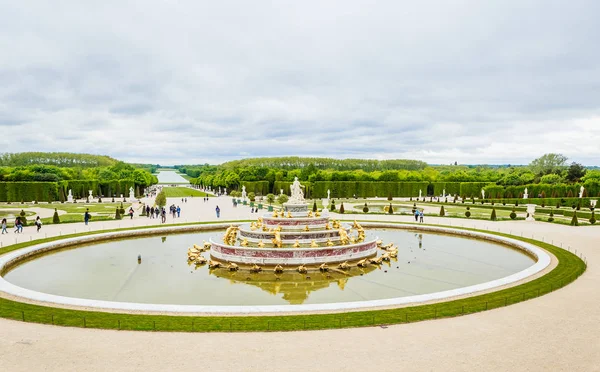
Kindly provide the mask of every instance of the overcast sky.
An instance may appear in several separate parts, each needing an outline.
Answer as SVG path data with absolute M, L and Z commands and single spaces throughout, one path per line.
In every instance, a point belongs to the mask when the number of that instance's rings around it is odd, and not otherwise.
M 229 1 L 139 0 L 68 1 L 0 0 L 0 152 L 62 151 L 104 154 L 128 161 L 165 164 L 214 163 L 247 157 L 270 156 L 322 156 L 340 158 L 410 158 L 435 163 L 500 163 L 523 164 L 547 152 L 559 152 L 587 165 L 600 165 L 600 0 L 404 1 Z

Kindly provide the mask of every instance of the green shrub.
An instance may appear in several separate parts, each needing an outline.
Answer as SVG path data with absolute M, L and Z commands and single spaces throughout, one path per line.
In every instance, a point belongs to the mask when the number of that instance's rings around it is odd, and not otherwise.
M 251 202 L 255 201 L 256 194 L 253 192 L 249 192 L 247 195 L 248 198 Z
M 367 203 L 365 203 L 363 208 L 363 212 L 366 213 L 370 212 L 369 211 L 369 207 L 368 209 Z
M 554 215 L 553 211 L 551 208 L 549 215 L 548 222 L 553 222 L 554 220 L 553 216 L 554 218 Z
M 117 220 L 121 220 L 121 216 L 120 209 L 118 206 L 116 209 L 115 215 L 115 219 Z
M 266 199 L 270 206 L 275 200 L 275 195 L 271 193 L 270 193 L 266 195 Z
M 344 207 L 343 202 L 342 202 L 339 209 L 339 213 L 343 214 L 345 211 Z
M 23 226 L 27 226 L 27 222 L 26 213 L 25 214 L 24 210 L 21 210 L 20 214 L 19 214 L 21 222 Z
M 53 215 L 53 224 L 59 224 L 60 222 L 59 214 L 58 213 L 56 208 L 55 207 L 55 211 Z
M 579 225 L 576 211 L 574 211 L 572 220 L 571 221 L 570 225 L 573 226 L 577 226 Z
M 496 221 L 497 220 L 496 209 L 494 208 L 493 207 L 490 218 L 492 221 Z
M 440 209 L 439 215 L 442 217 L 446 216 L 445 215 L 445 212 L 443 204 Z
M 284 194 L 280 194 L 277 198 L 278 203 L 283 204 L 287 202 L 289 200 L 288 195 Z
M 394 213 L 392 204 L 390 203 L 388 210 L 388 214 L 392 214 Z
M 393 200 L 392 194 L 390 194 L 392 193 L 388 194 L 387 200 L 389 201 Z
M 510 215 L 509 215 L 512 220 L 515 220 L 517 216 L 516 211 L 515 207 L 514 209 L 513 207 L 511 214 L 510 212 Z
M 100 196 L 98 199 L 98 203 L 102 203 L 102 200 Z
M 335 201 L 332 199 L 330 203 L 330 211 L 332 211 L 332 212 L 336 210 L 335 205 Z
M 161 192 L 156 196 L 155 203 L 157 206 L 162 208 L 162 207 L 166 206 L 167 201 L 166 199 L 166 195 L 162 189 Z
M 471 215 L 471 213 L 468 209 L 465 213 L 465 215 L 468 219 Z
M 123 204 L 123 202 L 121 202 L 120 207 L 120 214 L 123 215 L 125 214 L 125 210 Z
M 313 204 L 313 212 L 317 212 L 318 210 L 316 200 L 315 200 Z

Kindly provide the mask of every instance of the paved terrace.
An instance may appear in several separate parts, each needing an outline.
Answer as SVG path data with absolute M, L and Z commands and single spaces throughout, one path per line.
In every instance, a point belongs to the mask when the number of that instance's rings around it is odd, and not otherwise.
M 0 369 L 8 371 L 134 371 L 196 371 L 206 369 L 213 371 L 263 371 L 267 369 L 294 371 L 321 368 L 340 371 L 600 371 L 600 292 L 597 287 L 600 280 L 600 227 L 574 227 L 534 222 L 515 221 L 495 222 L 490 221 L 426 217 L 426 223 L 479 228 L 532 237 L 583 253 L 588 261 L 588 271 L 571 285 L 542 297 L 507 307 L 461 317 L 393 326 L 335 330 L 279 333 L 221 333 L 205 334 L 133 332 L 54 327 L 0 319 Z M 188 198 L 188 204 L 181 203 L 181 199 L 169 199 L 167 204 L 176 203 L 182 207 L 182 217 L 174 222 L 217 221 L 213 208 L 218 204 L 221 209 L 221 220 L 257 218 L 244 206 L 233 208 L 229 197 L 212 198 L 206 203 L 200 198 Z M 41 233 L 35 233 L 35 227 L 26 227 L 25 232 L 17 237 L 18 241 L 83 231 L 158 224 L 159 220 L 136 216 L 133 220 L 97 222 L 85 227 L 83 223 L 43 226 Z M 376 220 L 414 222 L 411 216 L 357 215 L 362 220 Z M 14 243 L 15 233 L 0 237 L 0 242 L 5 245 Z

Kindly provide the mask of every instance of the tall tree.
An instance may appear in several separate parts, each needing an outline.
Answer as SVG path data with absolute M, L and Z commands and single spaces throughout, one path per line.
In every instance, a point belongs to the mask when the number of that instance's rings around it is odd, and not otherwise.
M 556 173 L 560 171 L 565 168 L 568 158 L 561 154 L 552 153 L 548 153 L 534 160 L 530 163 L 530 167 L 535 173 L 539 175 L 543 175 L 552 173 Z
M 586 170 L 584 166 L 578 163 L 574 162 L 573 162 L 568 169 L 566 179 L 572 182 L 578 182 L 581 178 L 585 176 L 586 172 Z

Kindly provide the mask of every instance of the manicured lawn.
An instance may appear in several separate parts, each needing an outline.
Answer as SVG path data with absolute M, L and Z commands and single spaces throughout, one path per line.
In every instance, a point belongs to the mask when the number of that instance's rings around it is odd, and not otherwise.
M 522 285 L 483 295 L 436 304 L 415 306 L 396 309 L 327 314 L 280 316 L 177 316 L 155 315 L 133 315 L 71 310 L 21 303 L 0 298 L 0 316 L 7 318 L 32 322 L 69 326 L 110 329 L 199 332 L 222 331 L 289 331 L 296 330 L 341 328 L 403 323 L 463 315 L 505 306 L 531 299 L 551 292 L 568 284 L 585 272 L 586 264 L 577 256 L 567 251 L 546 243 L 518 237 L 510 237 L 538 245 L 556 256 L 559 262 L 556 268 L 544 276 Z M 42 242 L 38 240 L 0 249 L 0 253 Z M 508 235 L 484 231 L 488 233 L 504 236 Z M 50 238 L 45 241 L 56 240 L 59 238 Z
M 201 191 L 185 187 L 163 187 L 163 191 L 164 191 L 167 197 L 202 197 L 211 196 Z

